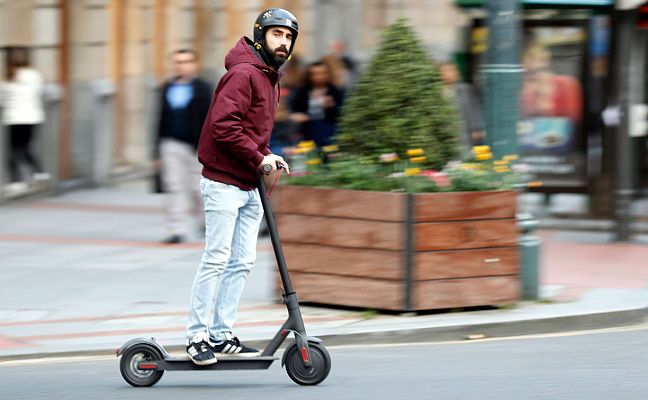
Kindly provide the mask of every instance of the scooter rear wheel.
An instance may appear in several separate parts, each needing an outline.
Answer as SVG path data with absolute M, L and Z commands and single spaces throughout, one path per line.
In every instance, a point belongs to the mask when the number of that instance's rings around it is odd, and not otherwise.
M 324 381 L 330 372 L 331 364 L 331 359 L 329 354 L 325 347 L 321 344 L 316 342 L 309 342 L 309 358 L 312 364 L 308 369 L 303 363 L 299 349 L 296 345 L 290 346 L 286 351 L 287 353 L 285 359 L 286 372 L 293 381 L 301 385 L 316 385 Z
M 164 370 L 145 370 L 137 368 L 139 362 L 161 360 L 162 356 L 149 345 L 142 344 L 136 345 L 126 351 L 122 356 L 120 362 L 120 372 L 125 381 L 131 385 L 137 387 L 144 387 L 151 386 L 159 381 L 163 374 Z

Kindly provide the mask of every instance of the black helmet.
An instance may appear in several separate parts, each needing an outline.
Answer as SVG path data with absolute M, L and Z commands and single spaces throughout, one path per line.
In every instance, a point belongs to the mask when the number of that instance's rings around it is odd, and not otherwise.
M 256 49 L 260 51 L 264 50 L 265 40 L 265 34 L 268 28 L 274 26 L 286 27 L 291 30 L 293 35 L 291 45 L 289 51 L 289 55 L 291 54 L 298 35 L 298 25 L 296 17 L 287 10 L 279 8 L 271 8 L 261 13 L 257 18 L 254 27 L 254 32 L 253 37 Z

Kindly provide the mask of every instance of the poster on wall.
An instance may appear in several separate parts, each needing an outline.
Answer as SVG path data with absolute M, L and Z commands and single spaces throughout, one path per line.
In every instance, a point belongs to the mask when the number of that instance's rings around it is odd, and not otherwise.
M 523 161 L 528 165 L 531 173 L 548 185 L 561 186 L 571 186 L 584 184 L 586 173 L 585 165 L 584 114 L 584 95 L 586 44 L 587 33 L 584 27 L 547 26 L 525 27 L 522 55 L 523 73 L 520 92 L 520 121 L 518 127 L 518 143 Z
M 592 106 L 599 108 L 602 87 L 593 87 L 594 74 L 588 64 L 599 63 L 607 58 L 607 39 L 609 35 L 605 24 L 593 24 L 590 20 L 600 20 L 589 15 L 579 15 L 575 18 L 560 19 L 555 12 L 550 19 L 535 18 L 524 21 L 523 42 L 521 48 L 521 62 L 524 68 L 519 95 L 520 112 L 518 128 L 518 142 L 521 159 L 529 166 L 530 172 L 548 188 L 557 187 L 584 187 L 587 183 L 588 166 L 587 161 L 588 131 L 592 130 Z M 487 50 L 488 28 L 483 25 L 484 21 L 476 21 L 471 34 L 472 81 L 479 86 L 483 83 L 480 67 Z M 594 41 L 602 45 L 593 47 Z

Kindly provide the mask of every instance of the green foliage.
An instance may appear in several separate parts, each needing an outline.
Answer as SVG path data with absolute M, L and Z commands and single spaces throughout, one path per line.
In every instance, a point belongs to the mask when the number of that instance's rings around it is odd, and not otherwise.
M 384 191 L 405 191 L 404 186 L 400 180 L 387 177 L 386 171 L 379 165 L 368 160 L 362 161 L 355 158 L 351 159 L 339 160 L 332 163 L 313 166 L 309 167 L 309 173 L 305 175 L 292 177 L 288 177 L 288 183 L 297 185 L 314 186 L 355 190 Z
M 402 160 L 394 160 L 387 162 L 377 162 L 371 157 L 361 157 L 345 155 L 336 152 L 328 153 L 332 162 L 322 164 L 316 149 L 307 145 L 302 147 L 301 156 L 312 162 L 307 164 L 307 170 L 286 178 L 289 184 L 358 190 L 408 192 L 412 193 L 462 191 L 508 190 L 522 187 L 520 183 L 528 178 L 515 162 L 517 157 L 508 155 L 501 160 L 493 160 L 488 146 L 473 147 L 474 158 L 471 163 L 463 163 L 456 161 L 449 162 L 441 171 L 421 170 L 421 163 L 411 161 L 419 157 Z
M 407 149 L 420 148 L 424 150 L 427 160 L 423 166 L 439 170 L 451 159 L 457 155 L 457 127 L 455 111 L 443 95 L 443 88 L 436 65 L 428 57 L 412 29 L 407 25 L 405 20 L 400 19 L 385 30 L 382 43 L 369 65 L 349 94 L 343 108 L 337 140 L 341 150 L 346 154 L 378 158 L 381 154 L 396 153 L 403 158 Z

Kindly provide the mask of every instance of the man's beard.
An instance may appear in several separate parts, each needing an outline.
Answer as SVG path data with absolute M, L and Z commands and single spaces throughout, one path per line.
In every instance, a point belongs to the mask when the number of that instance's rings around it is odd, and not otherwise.
M 287 47 L 282 46 L 278 48 L 273 51 L 266 46 L 265 50 L 274 66 L 278 68 L 282 66 L 286 61 L 288 57 L 288 49 L 285 48 Z M 285 56 L 277 54 L 277 50 L 282 50 L 286 54 Z

